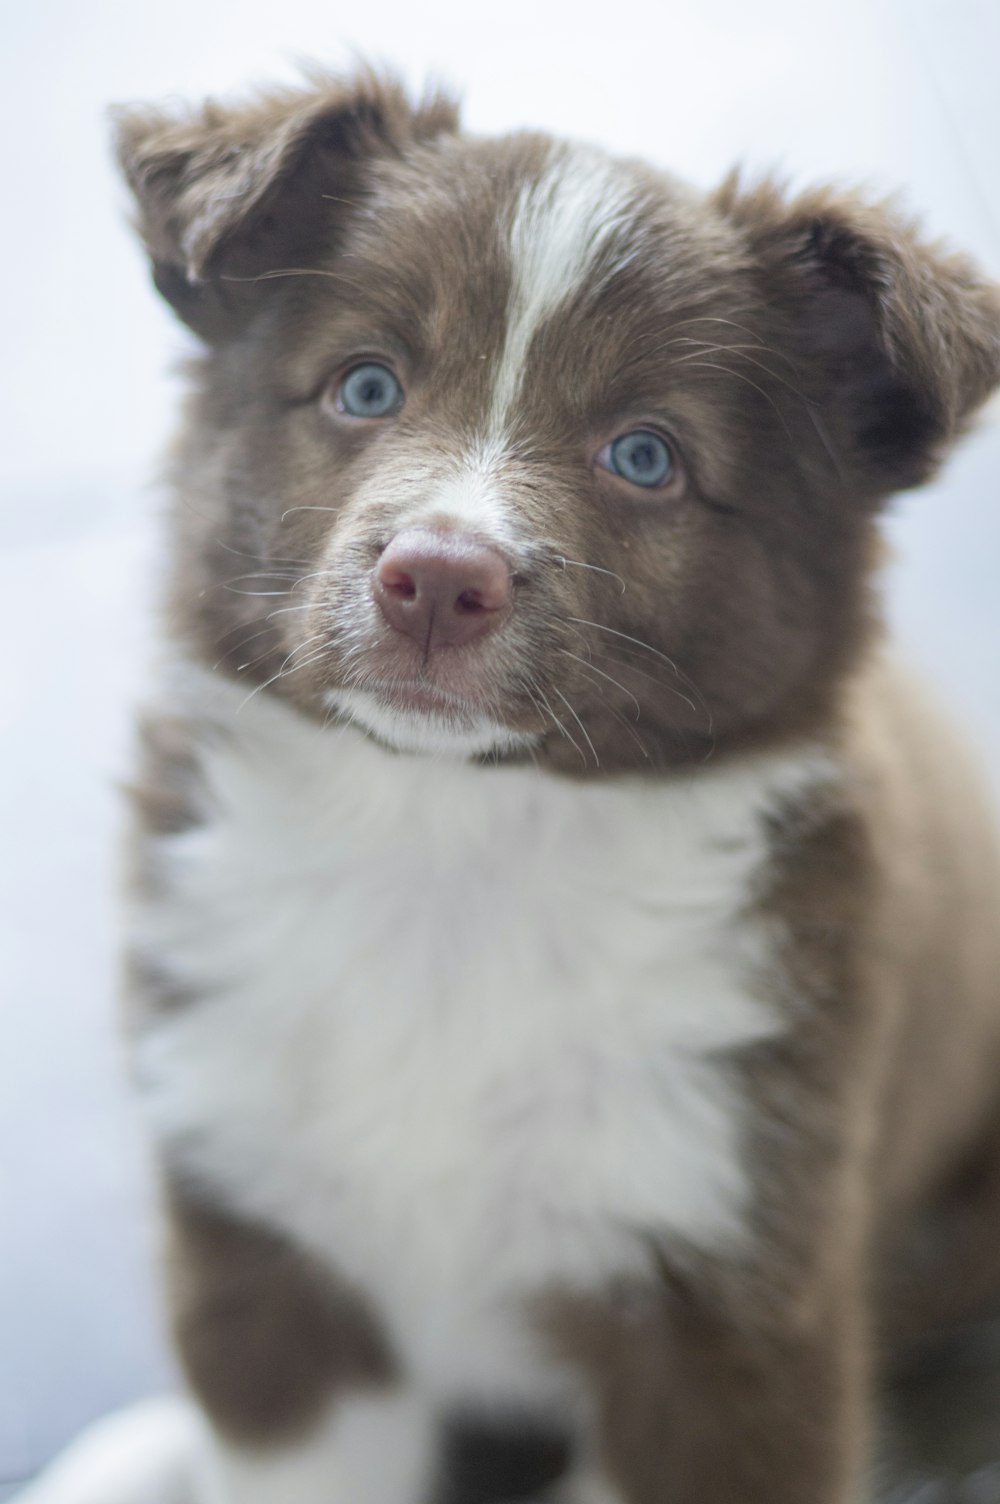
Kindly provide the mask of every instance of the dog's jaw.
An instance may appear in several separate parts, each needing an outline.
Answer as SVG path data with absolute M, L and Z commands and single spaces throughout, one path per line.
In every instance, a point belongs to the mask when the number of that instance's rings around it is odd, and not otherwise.
M 338 717 L 360 728 L 385 746 L 401 752 L 432 755 L 464 759 L 494 755 L 507 756 L 530 749 L 539 739 L 537 734 L 514 731 L 476 709 L 465 708 L 458 702 L 450 704 L 442 698 L 439 708 L 432 708 L 430 693 L 426 708 L 408 704 L 405 691 L 387 691 L 381 696 L 369 690 L 341 689 L 326 692 L 326 704 Z M 418 699 L 418 692 L 409 699 Z

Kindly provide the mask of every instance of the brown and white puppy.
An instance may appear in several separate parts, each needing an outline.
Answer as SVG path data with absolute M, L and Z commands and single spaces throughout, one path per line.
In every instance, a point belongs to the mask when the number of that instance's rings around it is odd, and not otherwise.
M 789 201 L 771 184 L 698 195 L 650 168 L 529 133 L 492 141 L 462 136 L 446 101 L 411 106 L 394 85 L 365 76 L 183 116 L 127 112 L 119 145 L 160 289 L 205 343 L 174 464 L 169 581 L 171 667 L 147 725 L 137 793 L 131 1033 L 137 1079 L 162 1165 L 172 1237 L 170 1288 L 178 1353 L 208 1425 L 206 1496 L 225 1504 L 501 1504 L 544 1496 L 575 1504 L 855 1504 L 865 1495 L 872 1384 L 920 1334 L 1000 1298 L 1000 871 L 986 813 L 961 754 L 886 658 L 872 584 L 881 504 L 929 475 L 1000 377 L 1000 300 L 966 261 L 929 246 L 891 210 L 821 191 Z M 103 1497 L 153 1498 L 150 1479 Z

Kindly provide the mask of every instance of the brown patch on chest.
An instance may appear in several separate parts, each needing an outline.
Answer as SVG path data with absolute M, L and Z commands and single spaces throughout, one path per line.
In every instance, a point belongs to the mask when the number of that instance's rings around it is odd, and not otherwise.
M 337 1394 L 345 1390 L 384 1389 L 397 1375 L 383 1332 L 358 1296 L 339 1285 L 328 1268 L 322 1268 L 280 1235 L 212 1208 L 175 1183 L 166 1202 L 171 1236 L 167 1267 L 171 1317 L 175 1342 L 188 1379 L 214 1425 L 231 1440 L 253 1448 L 287 1442 L 309 1430 Z

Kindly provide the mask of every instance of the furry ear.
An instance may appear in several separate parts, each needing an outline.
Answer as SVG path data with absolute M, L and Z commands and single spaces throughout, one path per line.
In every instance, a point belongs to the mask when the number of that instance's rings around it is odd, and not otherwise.
M 786 337 L 849 479 L 862 493 L 874 499 L 927 479 L 974 411 L 1000 381 L 1000 289 L 980 276 L 968 259 L 923 241 L 915 225 L 887 204 L 869 204 L 852 195 L 817 190 L 788 201 L 769 181 L 744 191 L 734 173 L 714 196 L 715 205 L 742 231 L 763 274 L 766 301 L 786 327 Z
M 221 338 L 241 323 L 251 301 L 240 281 L 300 260 L 334 231 L 347 203 L 365 193 L 365 163 L 377 155 L 396 155 L 409 145 L 457 128 L 457 108 L 439 95 L 412 107 L 399 85 L 367 72 L 347 82 L 316 76 L 310 88 L 268 93 L 247 106 L 230 108 L 207 102 L 201 109 L 180 114 L 131 106 L 116 111 L 118 161 L 138 203 L 138 228 L 151 257 L 156 285 L 184 320 L 207 339 Z

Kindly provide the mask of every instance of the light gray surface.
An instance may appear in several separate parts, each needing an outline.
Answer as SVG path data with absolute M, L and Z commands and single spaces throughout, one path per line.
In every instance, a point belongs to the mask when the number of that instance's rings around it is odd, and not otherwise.
M 102 499 L 80 495 L 81 514 L 90 520 L 75 536 L 0 548 L 0 595 L 22 625 L 12 646 L 33 668 L 17 675 L 0 700 L 3 754 L 0 817 L 5 842 L 0 877 L 0 948 L 4 971 L 0 1049 L 0 1478 L 27 1471 L 84 1421 L 164 1379 L 150 1294 L 150 1252 L 142 1215 L 144 1165 L 115 1037 L 116 955 L 116 842 L 120 805 L 116 782 L 125 766 L 126 705 L 137 674 L 144 549 L 140 531 L 101 514 Z
M 288 56 L 346 56 L 320 0 L 178 0 L 168 14 L 109 0 L 95 8 L 41 0 L 18 11 L 0 54 L 0 99 L 10 116 L 0 137 L 4 177 L 22 232 L 2 240 L 5 358 L 0 367 L 5 434 L 0 450 L 0 683 L 0 1481 L 27 1473 L 93 1416 L 168 1382 L 154 1292 L 146 1168 L 115 1045 L 115 848 L 130 703 L 142 689 L 152 504 L 144 486 L 174 398 L 161 372 L 180 342 L 148 292 L 144 270 L 120 227 L 119 197 L 106 162 L 101 112 L 108 99 L 232 88 L 244 80 L 289 74 Z M 798 180 L 841 174 L 882 188 L 904 183 L 931 219 L 1000 272 L 995 153 L 1000 117 L 994 73 L 1000 33 L 996 3 L 844 0 L 833 12 L 775 0 L 751 7 L 724 0 L 710 9 L 636 5 L 619 27 L 577 5 L 511 0 L 471 23 L 469 6 L 388 0 L 368 16 L 341 18 L 353 41 L 419 79 L 434 67 L 468 85 L 470 123 L 480 130 L 533 122 L 650 155 L 701 182 L 713 181 L 734 158 L 783 167 Z M 1000 686 L 996 666 L 1000 605 L 1000 432 L 974 439 L 938 487 L 902 500 L 891 530 L 900 556 L 890 572 L 894 616 L 904 640 L 974 732 L 991 770 L 1000 769 Z M 930 1393 L 931 1415 L 992 1405 L 993 1369 Z

